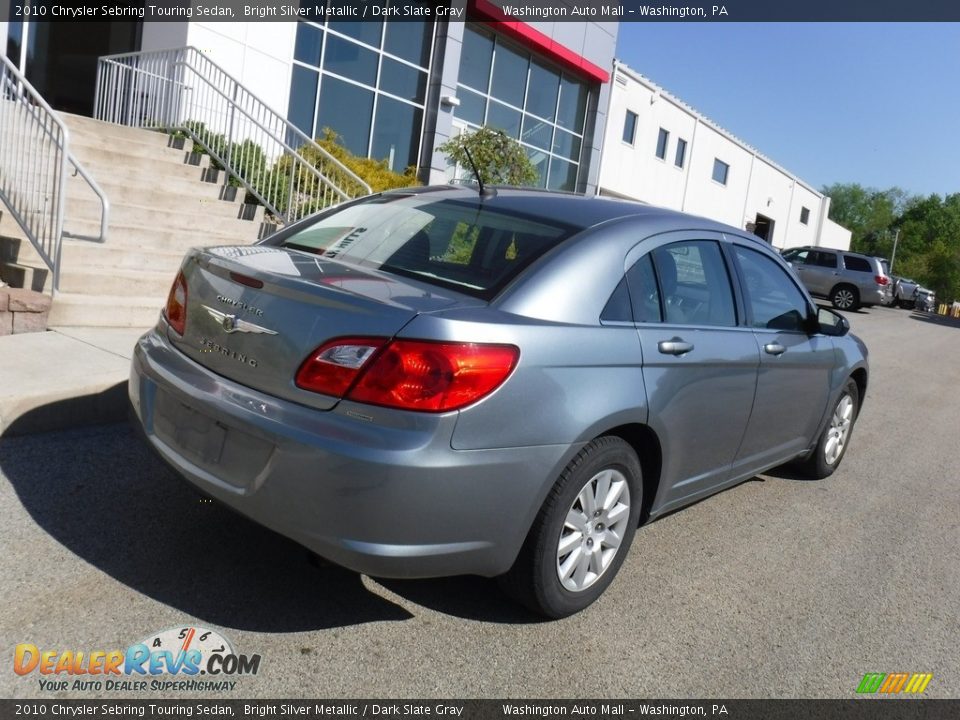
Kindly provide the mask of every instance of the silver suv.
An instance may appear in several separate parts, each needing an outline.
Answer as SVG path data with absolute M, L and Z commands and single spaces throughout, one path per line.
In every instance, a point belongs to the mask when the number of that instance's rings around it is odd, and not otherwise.
M 829 299 L 835 308 L 845 310 L 853 310 L 878 304 L 892 304 L 892 286 L 887 261 L 881 258 L 832 249 L 808 246 L 783 250 L 782 255 L 796 271 L 799 277 L 811 294 Z

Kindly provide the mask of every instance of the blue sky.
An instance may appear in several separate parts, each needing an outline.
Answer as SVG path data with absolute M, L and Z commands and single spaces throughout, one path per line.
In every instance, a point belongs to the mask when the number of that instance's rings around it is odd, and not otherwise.
M 960 193 L 960 24 L 702 23 L 621 23 L 620 27 L 617 57 L 816 188 L 836 182 L 854 182 L 883 189 L 896 185 L 916 195 Z

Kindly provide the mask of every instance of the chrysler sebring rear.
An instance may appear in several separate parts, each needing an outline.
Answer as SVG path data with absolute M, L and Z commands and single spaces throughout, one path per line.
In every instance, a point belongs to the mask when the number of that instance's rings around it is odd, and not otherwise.
M 132 364 L 130 398 L 148 441 L 172 467 L 207 494 L 338 564 L 379 577 L 420 577 L 467 574 L 501 577 L 504 589 L 538 612 L 557 618 L 585 608 L 605 590 L 623 563 L 638 524 L 791 460 L 813 478 L 831 475 L 846 451 L 867 382 L 866 350 L 840 315 L 817 309 L 784 262 L 756 238 L 707 220 L 621 201 L 505 189 L 484 196 L 469 188 L 426 188 L 373 196 L 313 216 L 254 246 L 195 249 L 186 256 L 157 326 L 139 341 Z

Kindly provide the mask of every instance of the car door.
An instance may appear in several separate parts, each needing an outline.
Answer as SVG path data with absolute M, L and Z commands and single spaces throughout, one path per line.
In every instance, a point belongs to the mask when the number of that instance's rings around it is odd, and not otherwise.
M 818 250 L 811 252 L 807 260 L 807 273 L 804 277 L 806 287 L 813 293 L 828 297 L 837 281 L 839 273 L 838 266 L 838 255 L 834 252 Z
M 653 508 L 658 511 L 682 505 L 717 488 L 729 479 L 731 466 L 743 437 L 752 407 L 759 362 L 759 352 L 751 331 L 737 326 L 738 308 L 731 282 L 732 275 L 720 247 L 720 234 L 702 233 L 669 233 L 645 242 L 628 257 L 627 282 L 643 358 L 643 377 L 647 392 L 650 425 L 660 439 L 662 454 L 662 480 Z
M 759 353 L 760 363 L 754 406 L 741 447 L 734 462 L 733 476 L 744 476 L 791 458 L 810 446 L 826 409 L 830 385 L 830 374 L 836 362 L 833 341 L 828 337 L 808 332 L 808 319 L 813 311 L 813 306 L 786 269 L 765 253 L 751 247 L 749 240 L 730 245 L 741 283 L 747 323 L 752 329 Z

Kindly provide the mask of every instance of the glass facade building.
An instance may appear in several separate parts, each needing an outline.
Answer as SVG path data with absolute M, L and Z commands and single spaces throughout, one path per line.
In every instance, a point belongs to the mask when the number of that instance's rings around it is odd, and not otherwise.
M 14 11 L 28 0 L 12 0 L 10 13 L 0 15 L 0 50 L 13 60 L 56 109 L 91 114 L 98 57 L 109 54 L 195 46 L 266 105 L 284 115 L 308 137 L 322 137 L 328 128 L 353 155 L 386 161 L 390 169 L 400 173 L 413 166 L 421 183 L 442 183 L 461 173 L 437 147 L 460 133 L 486 125 L 502 130 L 520 143 L 536 166 L 540 187 L 593 192 L 596 188 L 610 77 L 618 29 L 618 22 L 519 21 L 491 0 L 466 0 L 448 5 L 449 11 L 415 16 L 403 12 L 419 0 L 370 0 L 369 6 L 378 8 L 368 21 L 346 20 L 319 15 L 286 21 L 217 22 L 212 20 L 87 22 L 80 33 L 73 24 L 25 21 Z M 297 134 L 289 131 L 286 139 L 292 143 Z
M 288 119 L 311 137 L 321 137 L 327 128 L 336 133 L 345 147 L 357 155 L 387 160 L 390 168 L 398 172 L 418 164 L 422 136 L 434 30 L 432 21 L 370 22 L 328 21 L 322 24 L 298 22 L 291 79 Z
M 400 172 L 412 165 L 424 170 L 433 147 L 424 148 L 425 138 L 434 138 L 430 109 L 442 102 L 440 89 L 431 96 L 431 86 L 440 86 L 442 76 L 450 76 L 444 64 L 453 64 L 455 101 L 451 105 L 454 133 L 487 125 L 502 130 L 522 145 L 537 168 L 539 187 L 566 190 L 583 189 L 591 155 L 589 109 L 596 106 L 600 83 L 578 76 L 560 62 L 498 32 L 496 23 L 470 22 L 459 26 L 453 44 L 447 23 L 425 21 L 328 22 L 298 22 L 287 117 L 309 136 L 320 137 L 329 128 L 352 153 L 386 161 L 392 170 Z M 459 47 L 459 56 L 447 54 L 444 45 Z
M 464 30 L 457 95 L 461 105 L 455 110 L 456 117 L 471 127 L 490 126 L 502 130 L 509 136 L 521 142 L 539 172 L 539 186 L 572 191 L 577 187 L 590 86 L 479 24 L 468 24 Z

